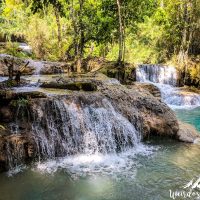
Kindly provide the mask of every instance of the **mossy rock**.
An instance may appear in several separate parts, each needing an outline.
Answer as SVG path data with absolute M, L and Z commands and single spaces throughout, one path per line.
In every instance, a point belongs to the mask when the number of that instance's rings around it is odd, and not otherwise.
M 18 93 L 11 90 L 0 90 L 0 100 L 11 100 L 24 99 L 39 98 L 46 98 L 46 95 L 44 93 L 36 91 L 26 92 L 20 92 Z
M 7 80 L 0 83 L 0 89 L 5 89 L 15 87 L 17 87 L 21 86 L 19 87 L 27 85 L 29 83 L 25 80 L 23 79 L 22 78 L 20 82 L 18 82 L 14 80 Z
M 100 72 L 111 78 L 115 78 L 121 82 L 123 84 L 128 84 L 126 83 L 130 81 L 135 81 L 136 77 L 135 76 L 135 66 L 133 64 L 125 63 L 124 67 L 121 67 L 117 66 L 117 64 L 113 62 L 113 63 L 103 67 L 98 71 Z
M 82 82 L 66 83 L 62 83 L 52 82 L 46 83 L 47 82 L 43 83 L 40 87 L 45 88 L 49 88 L 64 89 L 76 91 L 81 91 L 79 90 L 88 91 L 95 91 L 97 90 L 97 86 L 94 83 L 90 82 Z

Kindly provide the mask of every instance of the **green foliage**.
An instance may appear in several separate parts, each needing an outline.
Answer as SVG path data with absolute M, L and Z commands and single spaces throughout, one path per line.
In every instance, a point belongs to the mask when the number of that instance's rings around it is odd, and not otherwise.
M 6 42 L 0 49 L 0 53 L 3 53 L 15 56 L 15 57 L 24 58 L 30 57 L 28 55 L 19 49 L 19 45 L 17 43 L 13 42 Z
M 110 60 L 117 60 L 118 55 L 119 29 L 117 6 L 116 0 L 45 0 L 41 1 L 35 0 L 6 0 L 1 2 L 0 7 L 0 38 L 6 37 L 6 41 L 10 41 L 14 38 L 23 38 L 33 49 L 34 57 L 39 59 L 52 60 L 65 59 L 65 51 L 74 59 L 81 51 L 82 57 L 93 56 L 102 56 Z M 121 1 L 122 18 L 125 38 L 125 61 L 136 63 L 148 63 L 165 62 L 177 55 L 182 51 L 189 54 L 198 55 L 200 52 L 200 46 L 199 42 L 200 38 L 200 4 L 199 0 L 157 0 L 129 0 Z M 12 53 L 12 48 L 10 48 L 8 43 L 5 49 L 1 50 L 2 53 Z M 24 57 L 23 53 L 19 52 L 16 45 L 14 54 L 18 56 Z
M 21 98 L 17 100 L 17 105 L 22 107 L 26 107 L 28 105 L 29 101 L 30 100 L 23 98 Z

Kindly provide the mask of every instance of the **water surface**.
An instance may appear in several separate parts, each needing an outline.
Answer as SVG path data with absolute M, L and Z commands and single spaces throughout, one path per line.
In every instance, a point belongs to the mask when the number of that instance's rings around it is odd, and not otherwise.
M 138 200 L 164 200 L 169 199 L 169 190 L 178 190 L 192 179 L 200 176 L 200 146 L 175 142 L 168 140 L 160 140 L 148 143 L 146 148 L 150 150 L 145 153 L 138 153 L 135 157 L 130 154 L 125 156 L 119 155 L 118 158 L 111 156 L 104 160 L 106 164 L 101 166 L 101 162 L 97 160 L 93 159 L 83 162 L 77 157 L 68 161 L 62 159 L 56 163 L 55 161 L 50 161 L 28 169 L 14 176 L 8 177 L 8 174 L 0 174 L 0 200 L 42 200 L 46 199 L 51 200 L 63 199 L 76 200 L 131 200 L 135 199 Z M 109 167 L 112 169 L 110 172 Z
M 175 111 L 177 115 L 180 120 L 190 124 L 196 127 L 197 130 L 200 131 L 200 107 L 198 107 L 194 109 L 179 109 Z

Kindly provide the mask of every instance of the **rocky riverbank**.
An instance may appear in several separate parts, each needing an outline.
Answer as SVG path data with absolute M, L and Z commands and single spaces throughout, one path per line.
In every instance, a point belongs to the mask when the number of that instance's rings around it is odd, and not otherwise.
M 166 104 L 162 102 L 159 90 L 156 87 L 149 84 L 143 84 L 121 85 L 117 80 L 108 78 L 100 74 L 84 77 L 74 78 L 73 83 L 67 84 L 70 80 L 64 79 L 60 82 L 54 81 L 43 83 L 44 92 L 19 92 L 4 90 L 0 92 L 0 123 L 5 128 L 0 128 L 0 170 L 4 171 L 17 165 L 30 162 L 36 160 L 40 157 L 45 159 L 74 154 L 87 150 L 104 152 L 120 151 L 127 147 L 135 146 L 139 141 L 147 139 L 152 136 L 170 137 L 185 142 L 195 142 L 199 137 L 195 129 L 188 127 L 186 131 L 185 126 L 179 123 L 174 113 Z M 48 88 L 63 88 L 58 96 L 57 94 L 48 96 Z M 73 92 L 69 90 L 75 88 Z
M 24 66 L 28 63 L 27 67 L 23 70 L 23 75 L 43 74 L 54 74 L 67 73 L 73 71 L 71 63 L 61 62 L 41 61 L 29 59 L 24 59 L 20 58 L 5 54 L 0 54 L 0 76 L 8 76 L 8 68 L 5 62 L 10 63 L 8 64 L 13 64 L 14 74 L 15 76 L 15 71 L 19 70 L 20 68 Z

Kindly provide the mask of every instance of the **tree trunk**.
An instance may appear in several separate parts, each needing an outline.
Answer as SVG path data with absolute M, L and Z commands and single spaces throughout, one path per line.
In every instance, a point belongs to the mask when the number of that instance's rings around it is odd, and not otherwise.
M 77 73 L 81 73 L 82 63 L 82 59 L 79 55 L 77 58 L 76 65 L 76 69 Z
M 164 1 L 162 0 L 160 0 L 160 7 L 163 8 L 164 8 Z
M 76 65 L 77 69 L 77 73 L 80 73 L 81 71 L 82 65 L 82 61 L 84 46 L 85 41 L 84 34 L 84 30 L 82 18 L 83 14 L 83 8 L 84 0 L 79 0 L 79 23 L 78 21 L 79 25 L 79 38 L 78 36 L 79 40 L 78 43 L 77 56 Z
M 123 21 L 123 57 L 122 62 L 124 66 L 125 61 L 126 47 L 126 31 L 125 26 L 126 28 L 125 20 L 125 19 Z M 125 18 L 126 18 L 126 14 L 127 14 L 125 10 L 124 13 L 124 18 Z
M 8 72 L 9 80 L 13 80 L 13 76 L 14 66 L 14 56 L 11 63 L 10 63 L 5 59 L 4 58 L 4 62 L 8 69 Z
M 57 28 L 57 33 L 58 41 L 58 45 L 61 55 L 60 55 L 61 57 L 63 53 L 62 50 L 62 39 L 61 26 L 59 13 L 57 9 L 58 8 L 54 8 L 56 20 Z
M 78 41 L 77 43 L 78 39 L 78 35 L 77 20 L 75 15 L 74 6 L 74 1 L 72 0 L 72 6 L 71 11 L 72 19 L 72 23 L 74 31 L 74 35 L 73 42 L 72 46 L 74 47 L 74 56 L 76 59 L 76 57 L 78 53 Z
M 186 1 L 184 1 L 183 4 L 183 15 L 182 19 L 184 24 L 183 26 L 182 37 L 181 45 L 179 53 L 179 63 L 183 70 L 184 77 L 183 80 L 184 84 L 186 84 L 188 76 L 188 65 L 187 60 L 188 62 L 188 56 L 190 45 L 192 34 L 191 36 L 190 29 L 190 10 L 189 12 L 190 8 L 188 7 L 192 6 Z
M 9 76 L 9 80 L 13 80 L 13 64 L 9 64 L 8 69 Z
M 121 7 L 120 0 L 117 0 L 118 13 L 119 29 L 119 50 L 118 59 L 118 63 L 121 67 L 122 64 L 123 50 L 123 27 L 122 22 Z

